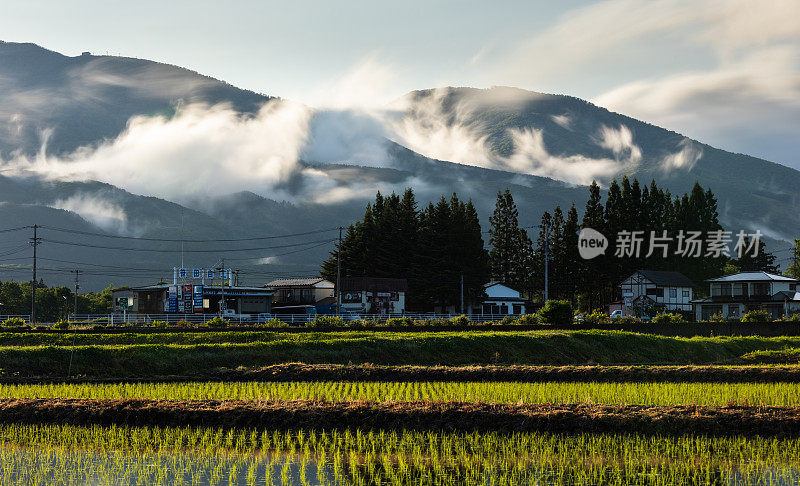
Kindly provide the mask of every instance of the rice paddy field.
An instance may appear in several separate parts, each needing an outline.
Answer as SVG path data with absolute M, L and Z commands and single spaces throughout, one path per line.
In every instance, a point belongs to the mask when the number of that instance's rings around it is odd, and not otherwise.
M 477 433 L 294 430 L 290 431 L 176 427 L 94 427 L 12 425 L 0 427 L 2 438 L 0 484 L 143 484 L 247 484 L 323 484 L 470 485 L 553 484 L 584 485 L 607 484 L 792 484 L 800 480 L 800 439 L 676 437 L 594 434 L 562 435 L 543 433 L 521 433 L 517 434 Z
M 0 485 L 23 484 L 352 485 L 671 484 L 800 484 L 800 369 L 795 363 L 800 337 L 678 338 L 608 331 L 421 332 L 395 333 L 362 331 L 329 333 L 238 332 L 121 334 L 70 334 L 0 333 Z
M 539 383 L 481 382 L 232 382 L 192 382 L 188 383 L 127 383 L 105 384 L 90 383 L 54 384 L 24 384 L 0 385 L 0 398 L 25 399 L 34 398 L 119 400 L 124 399 L 177 400 L 231 400 L 288 401 L 293 400 L 403 402 L 464 402 L 530 404 L 557 403 L 578 403 L 620 405 L 649 405 L 664 406 L 681 405 L 726 406 L 734 405 L 800 407 L 800 383 L 574 383 L 544 382 Z

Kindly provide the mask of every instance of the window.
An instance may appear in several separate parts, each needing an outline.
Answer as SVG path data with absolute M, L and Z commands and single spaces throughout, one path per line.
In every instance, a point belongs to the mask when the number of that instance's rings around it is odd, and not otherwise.
M 669 297 L 672 298 L 677 298 L 677 289 L 675 288 L 670 288 L 669 291 Z
M 648 288 L 645 295 L 659 297 L 663 297 L 664 295 L 664 289 L 662 288 Z
M 722 313 L 722 305 L 702 305 L 701 308 L 701 319 L 705 321 L 709 321 L 711 317 Z
M 789 287 L 790 291 L 797 291 L 797 284 L 790 284 Z
M 686 290 L 684 290 L 682 294 L 684 298 L 689 298 L 690 296 L 690 291 Z
M 727 297 L 731 296 L 732 289 L 730 283 L 722 283 L 718 284 L 712 285 L 712 297 L 717 296 L 723 296 Z
M 770 294 L 770 284 L 765 282 L 752 283 L 753 295 L 766 296 Z

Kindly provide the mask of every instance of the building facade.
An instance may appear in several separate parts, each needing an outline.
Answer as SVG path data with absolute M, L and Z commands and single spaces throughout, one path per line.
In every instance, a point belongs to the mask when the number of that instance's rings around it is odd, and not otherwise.
M 342 311 L 360 314 L 400 314 L 405 312 L 406 294 L 408 290 L 408 284 L 406 279 L 392 278 L 357 277 L 342 279 L 342 290 L 341 303 Z
M 287 279 L 277 279 L 267 283 L 266 287 L 273 291 L 272 308 L 274 313 L 283 314 L 326 314 L 335 312 L 335 306 L 334 291 L 335 285 L 331 282 L 321 278 L 289 278 Z
M 483 301 L 479 309 L 480 314 L 493 315 L 521 315 L 530 312 L 532 306 L 530 302 L 522 297 L 519 291 L 513 289 L 499 282 L 490 282 L 483 285 L 487 296 Z
M 232 310 L 237 314 L 270 314 L 271 310 L 272 291 L 266 288 L 258 287 L 211 285 L 180 285 L 159 284 L 150 286 L 121 288 L 113 292 L 114 311 L 119 313 L 156 314 L 190 314 L 194 313 L 207 314 L 217 314 L 223 309 Z
M 662 311 L 671 312 L 692 312 L 693 291 L 694 283 L 687 277 L 680 272 L 670 271 L 638 270 L 617 285 L 621 297 L 618 301 L 612 304 L 613 308 L 609 308 L 610 312 L 614 310 L 621 310 L 623 315 L 640 316 L 650 316 Z
M 695 317 L 698 321 L 706 321 L 715 316 L 721 316 L 726 319 L 740 319 L 747 311 L 760 310 L 770 313 L 774 319 L 786 315 L 800 312 L 800 293 L 798 289 L 799 281 L 791 278 L 759 271 L 760 272 L 744 272 L 718 278 L 707 280 L 709 284 L 709 296 L 701 299 L 697 299 L 693 301 Z

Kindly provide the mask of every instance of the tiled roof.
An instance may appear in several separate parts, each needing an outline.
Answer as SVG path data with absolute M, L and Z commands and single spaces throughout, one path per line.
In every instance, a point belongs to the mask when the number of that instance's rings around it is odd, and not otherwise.
M 286 278 L 282 279 L 277 279 L 265 284 L 269 287 L 307 287 L 313 286 L 321 282 L 325 282 L 325 280 L 321 278 Z

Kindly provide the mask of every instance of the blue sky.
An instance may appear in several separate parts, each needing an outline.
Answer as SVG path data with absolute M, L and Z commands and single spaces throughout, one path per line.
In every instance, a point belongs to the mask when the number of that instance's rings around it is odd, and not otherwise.
M 71 56 L 87 51 L 146 58 L 187 67 L 245 88 L 312 104 L 382 104 L 412 89 L 452 85 L 486 86 L 511 85 L 538 91 L 575 95 L 622 113 L 669 128 L 727 150 L 746 153 L 800 168 L 800 3 L 795 0 L 752 1 L 610 0 L 595 2 L 559 1 L 427 1 L 385 2 L 363 1 L 316 2 L 308 1 L 146 1 L 30 0 L 4 2 L 0 7 L 0 40 L 36 43 Z

